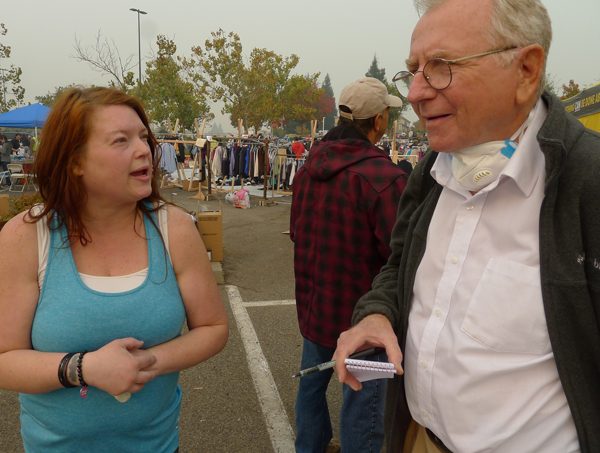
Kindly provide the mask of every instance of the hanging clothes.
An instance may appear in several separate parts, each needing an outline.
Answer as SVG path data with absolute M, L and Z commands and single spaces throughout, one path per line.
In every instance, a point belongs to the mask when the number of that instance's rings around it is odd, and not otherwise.
M 175 148 L 173 144 L 169 143 L 159 143 L 160 152 L 160 156 L 159 167 L 163 169 L 167 173 L 171 174 L 177 171 L 177 156 Z
M 218 146 L 213 150 L 211 162 L 211 170 L 213 174 L 217 177 L 223 176 L 222 168 L 222 164 L 224 149 L 219 143 Z
M 177 161 L 181 163 L 185 162 L 186 154 L 185 155 L 186 149 L 185 144 L 183 143 L 177 143 L 178 153 L 177 157 Z

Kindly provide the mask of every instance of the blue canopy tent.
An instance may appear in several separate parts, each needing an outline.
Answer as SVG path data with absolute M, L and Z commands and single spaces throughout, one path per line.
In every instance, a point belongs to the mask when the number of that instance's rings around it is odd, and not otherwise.
M 0 115 L 0 127 L 29 128 L 34 128 L 43 127 L 47 117 L 51 109 L 41 104 L 37 103 L 9 111 Z

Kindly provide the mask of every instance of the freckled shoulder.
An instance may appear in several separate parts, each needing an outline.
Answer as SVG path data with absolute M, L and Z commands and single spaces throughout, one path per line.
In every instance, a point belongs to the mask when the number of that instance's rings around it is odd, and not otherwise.
M 0 247 L 5 257 L 10 256 L 18 256 L 20 259 L 13 260 L 9 260 L 11 269 L 29 273 L 33 275 L 37 275 L 38 261 L 38 251 L 37 224 L 25 221 L 29 217 L 26 211 L 12 218 L 0 231 Z
M 187 212 L 176 206 L 171 205 L 167 205 L 167 214 L 169 230 L 169 237 L 170 239 L 178 240 L 178 238 L 183 238 L 190 235 L 196 228 L 193 218 Z

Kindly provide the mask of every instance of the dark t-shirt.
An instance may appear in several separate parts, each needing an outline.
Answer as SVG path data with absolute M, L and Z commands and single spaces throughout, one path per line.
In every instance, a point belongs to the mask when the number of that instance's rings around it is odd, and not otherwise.
M 12 139 L 11 141 L 13 150 L 14 149 L 19 149 L 20 147 L 20 141 L 16 139 Z

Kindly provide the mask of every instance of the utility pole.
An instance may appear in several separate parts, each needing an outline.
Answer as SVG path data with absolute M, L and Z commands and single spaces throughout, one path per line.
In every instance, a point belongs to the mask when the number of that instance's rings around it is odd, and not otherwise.
M 138 86 L 140 95 L 141 93 L 141 82 L 142 84 L 141 75 L 141 45 L 140 24 L 140 14 L 146 15 L 148 13 L 147 12 L 139 10 L 140 9 L 130 8 L 130 11 L 137 12 L 138 20 L 138 46 L 139 63 L 138 65 L 139 71 Z

